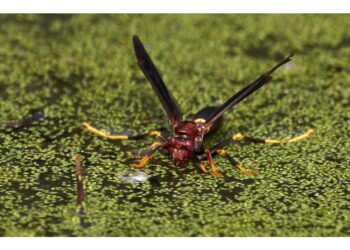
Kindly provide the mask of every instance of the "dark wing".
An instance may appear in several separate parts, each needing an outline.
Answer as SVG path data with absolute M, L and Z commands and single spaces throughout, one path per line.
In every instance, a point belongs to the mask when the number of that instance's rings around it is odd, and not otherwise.
M 280 67 L 286 63 L 290 61 L 293 54 L 291 54 L 291 55 L 284 59 L 271 69 L 262 75 L 252 83 L 245 87 L 229 99 L 222 105 L 218 108 L 214 114 L 206 121 L 205 126 L 210 127 L 229 109 L 238 103 L 257 90 L 272 79 L 272 73 Z
M 174 128 L 181 120 L 181 113 L 179 108 L 175 100 L 166 87 L 158 71 L 143 46 L 140 40 L 137 36 L 134 36 L 133 39 L 135 54 L 137 58 L 137 62 L 139 66 L 151 84 L 162 105 L 168 116 L 169 122 Z

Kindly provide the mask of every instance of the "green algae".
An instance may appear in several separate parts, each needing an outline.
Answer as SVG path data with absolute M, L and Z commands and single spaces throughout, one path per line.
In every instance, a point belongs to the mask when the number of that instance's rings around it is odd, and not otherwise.
M 0 129 L 0 234 L 4 236 L 291 236 L 350 236 L 350 200 L 349 139 L 350 75 L 349 64 L 350 46 L 348 28 L 350 21 L 349 15 L 0 15 L 0 122 L 23 119 L 31 110 L 43 110 L 45 119 L 28 127 L 12 129 Z M 279 146 L 271 146 L 240 143 L 227 147 L 231 154 L 243 164 L 258 171 L 258 176 L 247 176 L 234 169 L 223 159 L 216 159 L 217 166 L 225 176 L 220 178 L 200 173 L 196 165 L 192 163 L 183 168 L 173 166 L 166 156 L 159 155 L 143 170 L 154 179 L 139 183 L 123 183 L 119 176 L 130 169 L 129 164 L 134 161 L 132 152 L 146 147 L 154 141 L 152 137 L 138 142 L 126 141 L 109 141 L 90 134 L 81 128 L 80 121 L 90 121 L 115 131 L 145 132 L 151 129 L 168 126 L 165 116 L 158 101 L 135 62 L 131 39 L 135 33 L 140 36 L 185 114 L 189 116 L 205 106 L 219 104 L 291 52 L 295 53 L 292 63 L 276 73 L 272 82 L 227 113 L 219 131 L 208 139 L 208 145 L 237 131 L 257 137 L 286 138 L 304 132 L 311 127 L 316 129 L 318 136 L 297 143 Z M 79 153 L 84 156 L 85 176 L 85 215 L 77 216 L 75 167 L 74 156 Z

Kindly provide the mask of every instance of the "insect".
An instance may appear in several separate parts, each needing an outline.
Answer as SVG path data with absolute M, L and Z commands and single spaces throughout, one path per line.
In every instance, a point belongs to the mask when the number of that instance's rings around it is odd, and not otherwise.
M 160 142 L 155 142 L 145 154 L 139 163 L 130 164 L 134 167 L 142 167 L 160 150 L 169 154 L 174 164 L 179 166 L 183 166 L 191 159 L 195 159 L 200 169 L 207 174 L 207 170 L 203 162 L 208 161 L 214 175 L 219 177 L 223 175 L 217 169 L 212 158 L 219 155 L 224 157 L 235 167 L 247 174 L 256 174 L 256 172 L 247 170 L 223 149 L 226 145 L 242 140 L 248 142 L 271 144 L 285 143 L 298 141 L 314 134 L 314 129 L 309 129 L 306 133 L 290 139 L 284 140 L 260 139 L 247 136 L 241 133 L 236 133 L 210 147 L 206 147 L 203 142 L 204 137 L 209 133 L 213 131 L 224 113 L 264 85 L 272 79 L 272 73 L 291 60 L 292 54 L 281 61 L 250 84 L 245 87 L 235 94 L 219 107 L 207 107 L 201 110 L 190 120 L 183 120 L 180 109 L 175 99 L 169 91 L 139 38 L 134 35 L 133 42 L 137 63 L 150 83 L 167 115 L 170 124 L 174 131 L 174 135 L 168 137 L 164 137 L 161 131 L 151 131 L 142 135 L 129 136 L 125 134 L 112 134 L 106 131 L 98 129 L 87 122 L 82 123 L 89 131 L 109 139 L 130 139 L 137 140 L 149 136 L 154 136 L 160 139 Z

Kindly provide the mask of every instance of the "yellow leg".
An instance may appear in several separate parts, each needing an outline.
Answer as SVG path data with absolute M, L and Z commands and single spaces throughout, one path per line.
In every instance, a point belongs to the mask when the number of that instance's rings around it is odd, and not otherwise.
M 153 143 L 150 147 L 152 148 L 150 149 L 155 149 L 161 146 L 162 144 L 163 146 L 163 144 L 159 142 L 157 142 Z
M 140 167 L 144 167 L 151 158 L 154 157 L 155 154 L 159 147 L 160 148 L 163 144 L 164 143 L 156 142 L 150 146 L 151 150 L 148 150 L 147 154 L 143 157 L 139 163 L 135 163 L 129 164 L 133 167 L 137 167 L 136 168 Z
M 147 155 L 143 157 L 139 163 L 135 163 L 129 164 L 133 167 L 139 168 L 140 167 L 144 167 L 151 158 L 154 157 L 155 153 L 153 153 L 148 155 Z
M 201 172 L 207 173 L 207 171 L 204 164 L 203 163 L 200 163 L 198 164 L 199 168 L 203 171 Z
M 151 131 L 147 134 L 150 136 L 161 137 L 162 136 L 160 131 Z
M 309 129 L 307 132 L 301 135 L 294 137 L 290 139 L 283 140 L 267 139 L 261 139 L 249 137 L 243 134 L 239 133 L 235 134 L 232 136 L 232 140 L 236 141 L 243 140 L 250 142 L 264 143 L 267 144 L 279 144 L 295 142 L 306 138 L 315 135 L 315 130 L 313 129 Z
M 309 137 L 313 136 L 317 133 L 316 132 L 314 129 L 310 129 L 305 133 L 303 134 L 290 139 L 286 141 L 287 143 L 291 142 L 295 142 L 306 138 Z
M 209 149 L 205 149 L 205 153 L 207 157 L 207 159 L 212 169 L 213 173 L 216 177 L 222 177 L 223 175 L 219 172 L 215 166 L 211 153 Z
M 143 151 L 138 151 L 134 153 L 134 156 L 137 158 L 142 158 L 147 155 L 149 155 L 155 152 L 155 150 L 159 147 L 163 145 L 161 142 L 156 142 L 154 143 L 150 146 L 145 149 L 141 150 Z
M 108 131 L 104 130 L 101 130 L 96 128 L 92 126 L 88 123 L 86 122 L 82 122 L 82 125 L 88 130 L 93 133 L 106 138 L 111 139 L 117 139 L 124 140 L 129 139 L 129 136 L 125 135 L 111 135 Z
M 82 125 L 88 130 L 93 133 L 103 137 L 106 138 L 114 140 L 120 140 L 135 139 L 133 140 L 144 138 L 142 137 L 150 136 L 161 137 L 161 132 L 159 131 L 151 131 L 145 134 L 141 135 L 132 136 L 124 135 L 117 135 L 111 134 L 107 131 L 106 130 L 98 129 L 95 127 L 86 122 L 82 122 Z
M 229 155 L 225 150 L 220 149 L 215 151 L 220 155 L 221 155 L 225 157 L 230 161 L 233 166 L 237 168 L 242 172 L 248 175 L 256 175 L 257 173 L 256 171 L 252 171 L 248 170 L 241 165 L 241 164 L 237 162 L 231 157 Z

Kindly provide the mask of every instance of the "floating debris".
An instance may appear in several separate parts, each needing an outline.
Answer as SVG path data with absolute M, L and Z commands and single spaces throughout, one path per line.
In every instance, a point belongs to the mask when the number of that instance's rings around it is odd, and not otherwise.
M 149 175 L 141 171 L 134 171 L 130 170 L 119 176 L 120 179 L 125 182 L 132 183 L 143 182 L 149 179 L 150 177 Z
M 0 122 L 0 129 L 1 127 L 8 128 L 15 128 L 24 127 L 32 125 L 33 122 L 40 121 L 44 120 L 44 112 L 41 110 L 32 110 L 25 118 L 21 120 L 17 120 L 2 122 Z
M 76 164 L 76 170 L 77 190 L 77 208 L 76 213 L 79 219 L 79 223 L 81 227 L 85 228 L 93 226 L 95 224 L 85 220 L 87 219 L 87 215 L 85 210 L 85 206 L 84 199 L 85 201 L 84 188 L 84 181 L 83 177 L 84 173 L 84 167 L 82 163 L 83 157 L 82 155 L 78 154 L 77 154 L 75 158 Z
M 83 180 L 84 168 L 82 164 L 82 155 L 78 154 L 75 159 L 76 163 L 76 171 L 77 189 L 77 197 L 78 209 L 78 213 L 84 212 L 83 211 L 84 193 L 84 184 Z

